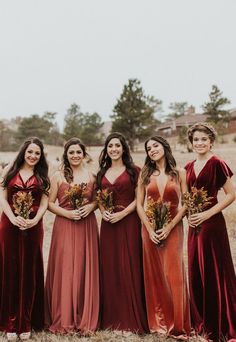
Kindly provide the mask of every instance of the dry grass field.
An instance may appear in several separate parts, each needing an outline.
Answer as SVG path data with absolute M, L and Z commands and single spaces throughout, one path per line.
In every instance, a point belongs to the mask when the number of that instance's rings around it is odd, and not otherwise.
M 88 337 L 81 337 L 75 334 L 73 335 L 69 335 L 59 336 L 43 332 L 39 334 L 33 334 L 31 341 L 43 341 L 47 342 L 66 341 L 78 341 L 83 342 L 87 341 L 96 342 L 105 341 L 109 342 L 116 341 L 133 341 L 131 342 L 141 341 L 148 342 L 169 340 L 170 342 L 175 340 L 168 338 L 169 339 L 156 335 L 148 335 L 141 337 L 137 335 L 129 333 L 103 331 L 99 331 L 95 334 Z M 231 206 L 224 211 L 225 218 L 226 220 L 235 269 L 236 269 L 236 200 Z M 234 173 L 236 173 L 236 144 L 232 142 L 230 143 L 221 145 L 216 145 L 213 152 L 226 161 Z M 52 228 L 54 217 L 51 213 L 47 212 L 44 219 L 45 234 L 44 239 L 44 249 L 45 271 L 47 266 L 47 261 L 51 237 Z M 179 165 L 184 166 L 187 161 L 194 159 L 194 154 L 181 151 L 180 147 L 176 146 L 175 142 L 171 141 L 173 152 Z M 57 157 L 61 158 L 62 148 L 49 146 L 47 148 L 48 159 L 50 164 L 51 172 L 58 167 Z M 96 173 L 98 156 L 102 148 L 98 147 L 96 148 L 90 148 L 88 151 L 93 160 L 89 165 Z M 134 162 L 141 167 L 143 165 L 145 154 L 141 146 L 139 150 L 133 154 Z M 0 162 L 7 162 L 11 161 L 15 154 L 13 153 L 0 152 Z M 191 337 L 189 341 L 200 341 L 203 339 Z M 0 333 L 0 341 L 6 341 L 4 335 Z M 184 255 L 186 260 L 186 238 L 185 240 Z M 236 187 L 236 174 L 233 176 L 233 181 Z M 100 221 L 100 215 L 98 211 L 96 212 L 99 223 Z M 187 234 L 187 226 L 185 221 L 185 231 Z M 221 192 L 218 197 L 222 196 Z

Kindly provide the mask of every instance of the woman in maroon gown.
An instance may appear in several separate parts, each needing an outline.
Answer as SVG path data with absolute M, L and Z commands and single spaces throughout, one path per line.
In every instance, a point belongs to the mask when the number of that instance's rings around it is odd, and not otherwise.
M 149 328 L 151 332 L 156 332 L 180 339 L 187 339 L 190 333 L 190 319 L 189 300 L 183 258 L 183 229 L 182 218 L 185 209 L 180 206 L 181 198 L 181 194 L 187 190 L 186 178 L 186 174 L 185 170 L 178 167 L 172 154 L 170 146 L 166 140 L 159 136 L 153 136 L 145 142 L 146 160 L 139 179 L 137 197 L 137 209 L 140 217 L 144 225 L 142 230 L 144 262 L 144 279 Z M 155 232 L 154 222 L 150 222 L 144 208 L 146 198 L 147 204 L 151 200 L 170 204 L 170 222 L 165 224 L 161 229 Z
M 205 335 L 206 338 L 215 341 L 236 340 L 236 279 L 230 249 L 226 226 L 222 211 L 225 208 L 235 199 L 235 193 L 231 179 L 232 173 L 230 169 L 224 161 L 212 154 L 211 149 L 215 139 L 216 133 L 213 127 L 207 123 L 197 123 L 188 130 L 188 137 L 197 155 L 196 159 L 186 165 L 188 186 L 199 189 L 203 187 L 212 198 L 211 203 L 206 210 L 200 213 L 191 215 L 189 219 L 188 254 L 189 282 L 192 322 L 197 333 Z M 222 187 L 225 193 L 224 199 L 219 202 L 217 200 L 217 193 Z M 195 227 L 199 227 L 199 232 L 195 231 Z
M 0 330 L 6 331 L 8 340 L 17 340 L 17 333 L 21 339 L 29 339 L 32 329 L 39 330 L 44 327 L 44 277 L 42 251 L 43 233 L 43 228 L 42 217 L 47 208 L 48 201 L 47 197 L 49 186 L 49 180 L 47 175 L 48 167 L 45 157 L 41 141 L 37 138 L 29 138 L 22 146 L 12 166 L 7 169 L 3 178 L 1 189 L 1 202 L 3 211 L 0 224 Z M 27 218 L 27 209 L 23 218 L 23 211 L 17 211 L 14 198 L 25 195 L 32 196 L 33 203 L 28 207 L 29 218 Z
M 71 138 L 65 145 L 64 149 L 62 169 L 54 174 L 51 180 L 51 188 L 49 196 L 49 210 L 56 214 L 53 228 L 46 280 L 45 297 L 45 316 L 46 326 L 52 333 L 62 333 L 78 331 L 82 334 L 86 334 L 97 329 L 99 321 L 99 305 L 100 301 L 99 290 L 99 264 L 98 241 L 98 228 L 94 210 L 97 205 L 94 194 L 95 177 L 88 169 L 84 161 L 87 156 L 85 147 L 78 138 Z M 83 198 L 83 202 L 79 208 L 74 208 L 69 198 L 68 192 L 73 191 L 73 185 L 80 185 L 84 183 L 85 186 Z M 55 203 L 57 199 L 59 203 Z
M 141 334 L 148 331 L 145 306 L 142 265 L 141 223 L 135 210 L 136 205 L 135 192 L 139 170 L 134 165 L 125 138 L 119 133 L 112 133 L 107 137 L 104 148 L 99 158 L 100 168 L 97 177 L 97 185 L 99 189 L 111 191 L 113 195 L 113 200 L 114 212 L 112 213 L 106 208 L 100 206 L 102 214 L 101 232 L 100 237 L 101 261 L 101 328 L 137 332 Z

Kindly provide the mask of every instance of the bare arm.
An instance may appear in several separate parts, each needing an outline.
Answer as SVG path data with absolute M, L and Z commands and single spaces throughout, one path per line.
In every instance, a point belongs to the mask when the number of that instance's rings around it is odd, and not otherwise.
M 120 211 L 119 212 L 111 213 L 108 212 L 109 220 L 109 222 L 114 223 L 115 223 L 121 220 L 129 214 L 135 210 L 136 206 L 136 199 L 134 199 L 127 207 Z M 105 212 L 104 213 L 105 215 Z
M 162 240 L 166 239 L 168 235 L 169 235 L 171 231 L 182 219 L 185 213 L 186 209 L 186 207 L 185 206 L 181 206 L 177 213 L 171 221 L 167 224 L 160 230 L 157 233 L 159 239 Z M 185 169 L 180 168 L 178 169 L 179 175 L 179 179 L 181 191 L 181 194 L 185 193 L 187 190 L 186 173 Z
M 61 177 L 59 172 L 55 172 L 51 179 L 51 185 L 49 194 L 49 198 L 48 209 L 53 213 L 59 216 L 60 216 L 73 220 L 79 220 L 81 217 L 78 211 L 79 210 L 68 210 L 61 207 L 55 203 L 56 199 L 57 199 L 57 195 L 61 180 Z
M 149 234 L 150 239 L 155 243 L 159 243 L 159 240 L 157 235 L 154 230 L 154 229 L 148 219 L 144 210 L 144 203 L 146 192 L 145 187 L 141 181 L 141 179 L 140 178 L 138 182 L 137 195 L 137 211 L 140 218 L 142 222 L 145 226 Z
M 47 209 L 48 205 L 48 196 L 44 194 L 43 194 L 41 199 L 39 207 L 37 213 L 34 218 L 30 219 L 27 219 L 26 222 L 27 226 L 24 228 L 22 230 L 31 228 L 35 226 L 40 220 L 43 216 Z
M 78 209 L 79 211 L 79 213 L 83 219 L 84 218 L 87 216 L 97 208 L 98 204 L 97 205 L 97 201 L 95 198 L 93 201 L 84 205 L 80 208 Z M 91 174 L 90 177 L 93 177 L 94 185 L 95 183 L 95 176 Z M 95 191 L 94 188 L 93 191 Z

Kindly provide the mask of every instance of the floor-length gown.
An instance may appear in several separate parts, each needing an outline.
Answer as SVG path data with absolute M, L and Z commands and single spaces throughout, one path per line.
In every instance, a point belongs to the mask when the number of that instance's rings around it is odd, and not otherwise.
M 101 329 L 113 329 L 136 332 L 141 334 L 148 331 L 145 304 L 142 264 L 141 224 L 136 211 L 134 211 L 118 222 L 113 224 L 102 220 L 100 239 L 101 261 Z M 112 191 L 116 211 L 122 210 L 122 207 L 126 207 L 135 199 L 135 190 L 136 184 L 133 184 L 127 171 L 126 170 L 111 184 L 105 176 L 102 179 L 102 188 Z
M 190 315 L 189 302 L 185 272 L 183 260 L 183 227 L 182 222 L 175 226 L 161 247 L 152 242 L 145 226 L 142 229 L 144 261 L 144 270 L 145 290 L 148 320 L 150 331 L 185 339 L 190 333 Z M 171 176 L 169 176 L 163 192 L 162 199 L 157 184 L 157 176 L 151 174 L 150 182 L 147 186 L 147 198 L 151 198 L 155 200 L 161 199 L 165 202 L 170 202 L 170 213 L 172 218 L 176 215 L 179 205 L 181 192 L 179 183 Z
M 45 292 L 45 310 L 46 326 L 51 332 L 58 333 L 64 333 L 72 331 L 78 331 L 84 334 L 97 329 L 99 317 L 99 264 L 98 241 L 98 230 L 96 218 L 93 211 L 88 216 L 78 221 L 70 220 L 61 216 L 56 216 L 53 229 L 47 272 Z M 61 207 L 67 209 L 72 209 L 67 196 L 65 193 L 70 187 L 68 183 L 62 182 L 59 188 L 57 197 Z M 90 180 L 87 185 L 85 196 L 90 202 L 93 198 L 94 182 Z
M 236 340 L 236 280 L 226 227 L 225 221 L 221 211 L 202 223 L 198 234 L 195 233 L 193 228 L 189 227 L 188 246 L 189 284 L 190 292 L 191 314 L 194 328 L 198 333 L 202 333 L 209 337 L 213 341 L 232 339 Z M 218 191 L 225 183 L 228 177 L 232 177 L 232 173 L 227 164 L 215 156 L 212 156 L 207 162 L 197 177 L 194 171 L 194 161 L 186 165 L 188 186 L 190 188 L 194 186 L 199 189 L 203 187 L 207 190 L 208 196 L 212 196 L 213 198 L 209 207 L 217 204 L 217 195 Z
M 44 278 L 42 253 L 43 231 L 42 220 L 39 221 L 37 225 L 29 229 L 22 231 L 17 227 L 12 224 L 6 215 L 2 213 L 0 228 L 0 330 L 8 332 L 15 332 L 19 333 L 31 331 L 31 329 L 38 330 L 42 329 L 44 325 Z M 11 180 L 7 187 L 8 197 L 8 201 L 14 213 L 13 202 L 13 195 L 19 191 L 29 193 L 30 191 L 34 200 L 30 219 L 36 215 L 41 199 L 42 191 L 37 179 L 33 174 L 25 183 L 18 172 Z

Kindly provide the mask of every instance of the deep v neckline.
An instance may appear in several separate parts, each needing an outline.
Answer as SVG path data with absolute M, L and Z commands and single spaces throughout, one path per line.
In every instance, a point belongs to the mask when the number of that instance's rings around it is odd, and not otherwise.
M 167 175 L 167 179 L 163 188 L 163 192 L 161 193 L 159 185 L 157 179 L 158 176 L 153 175 L 155 182 L 159 195 L 160 195 L 160 199 L 163 200 L 167 186 L 167 185 L 169 181 L 169 175 Z
M 34 173 L 25 180 L 27 181 L 24 180 L 19 170 L 19 175 L 23 184 L 26 185 L 29 180 L 34 176 Z
M 212 155 L 205 163 L 201 169 L 198 174 L 196 174 L 195 167 L 194 167 L 196 160 L 193 162 L 193 171 L 196 179 L 198 179 L 200 175 L 207 165 L 209 161 L 214 157 Z
M 104 175 L 104 176 L 108 182 L 112 185 L 114 185 L 119 178 L 126 172 L 126 169 L 124 170 L 119 174 L 121 175 L 119 175 L 115 178 L 113 182 L 112 182 L 108 179 L 106 175 Z

